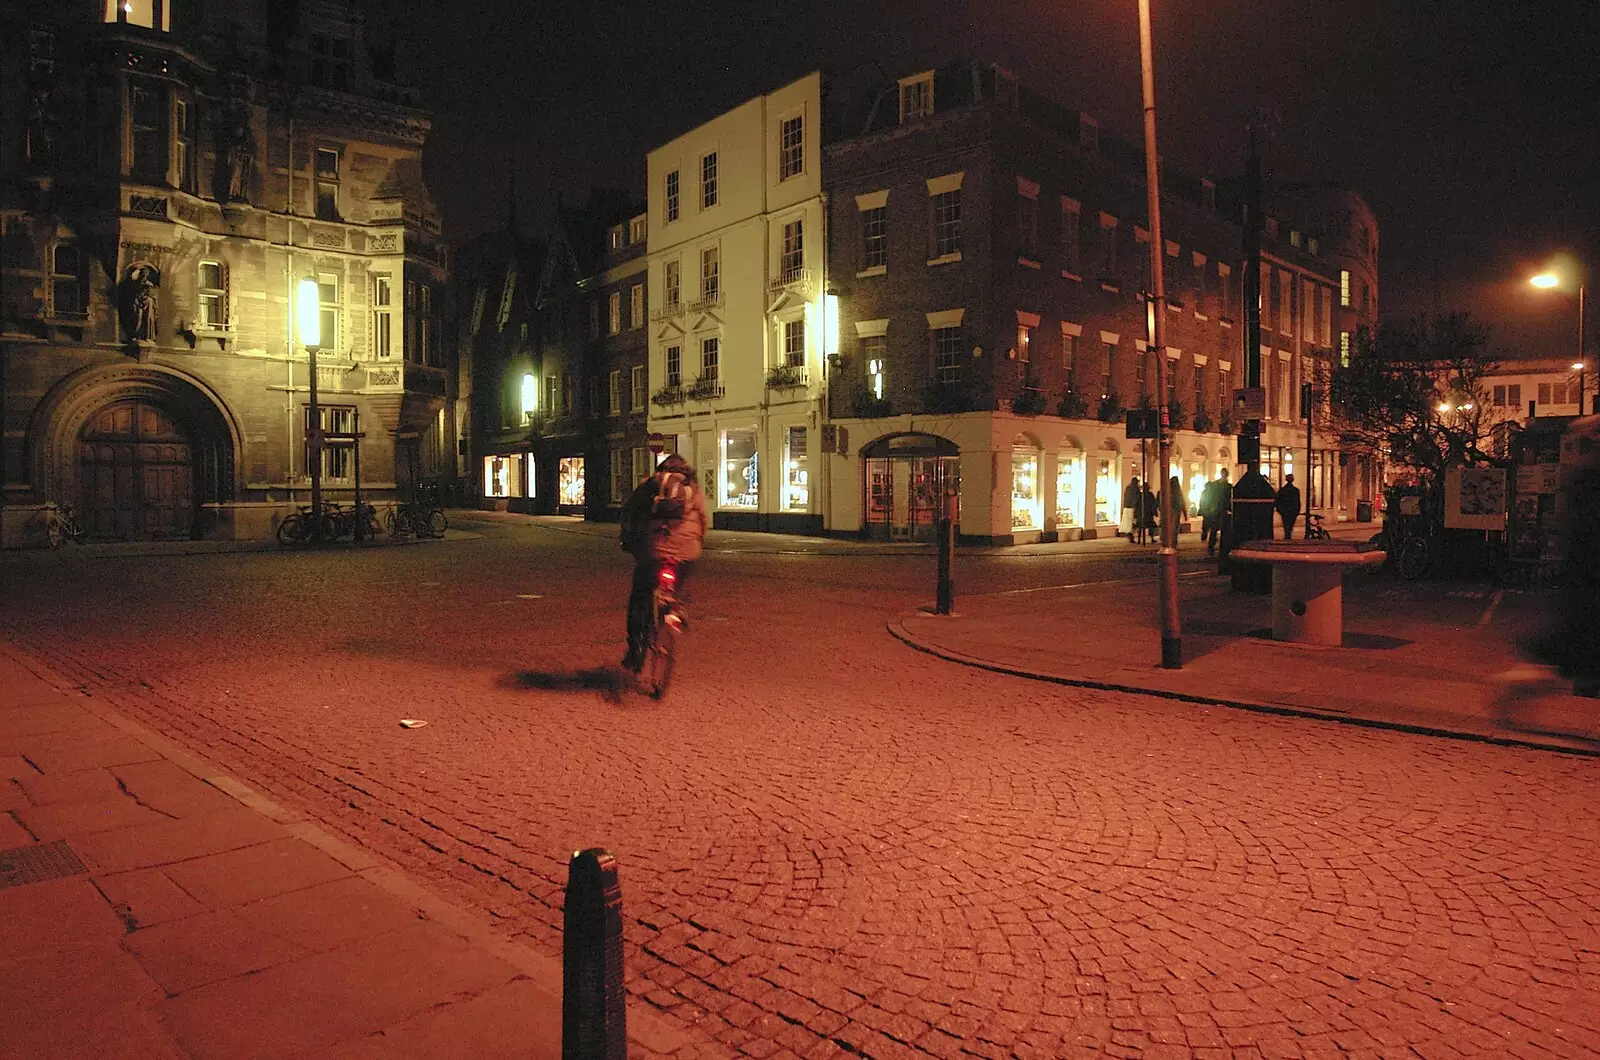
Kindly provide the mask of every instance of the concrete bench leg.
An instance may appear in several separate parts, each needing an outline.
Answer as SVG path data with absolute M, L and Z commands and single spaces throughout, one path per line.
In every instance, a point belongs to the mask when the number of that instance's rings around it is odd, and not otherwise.
M 1342 643 L 1342 567 L 1333 565 L 1275 563 L 1273 567 L 1273 638 L 1282 641 L 1338 646 Z

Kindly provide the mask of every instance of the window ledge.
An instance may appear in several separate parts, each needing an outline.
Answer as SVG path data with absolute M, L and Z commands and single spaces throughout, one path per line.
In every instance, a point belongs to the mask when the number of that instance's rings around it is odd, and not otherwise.
M 1024 267 L 1036 270 L 1040 270 L 1043 264 L 1038 260 L 1022 254 L 1018 259 L 1018 263 Z
M 1167 304 L 1168 310 L 1174 312 L 1180 311 L 1183 307 L 1183 303 L 1168 299 Z
M 1203 321 L 1209 320 L 1209 318 L 1206 314 L 1196 311 L 1194 315 L 1196 320 Z
M 1109 281 L 1103 279 L 1098 282 L 1101 289 L 1107 292 L 1116 294 L 1121 292 L 1120 286 Z
M 926 264 L 931 267 L 941 265 L 960 262 L 962 259 L 962 254 L 959 250 L 952 253 L 928 259 Z
M 1231 328 L 1234 322 L 1231 318 L 1223 316 L 1225 317 L 1219 317 L 1219 322 L 1223 328 Z
M 1062 270 L 1060 275 L 1064 279 L 1076 282 L 1082 282 L 1082 277 L 1079 275 L 1069 270 Z
M 887 270 L 885 265 L 876 265 L 861 270 L 856 273 L 856 278 L 864 278 L 885 275 Z

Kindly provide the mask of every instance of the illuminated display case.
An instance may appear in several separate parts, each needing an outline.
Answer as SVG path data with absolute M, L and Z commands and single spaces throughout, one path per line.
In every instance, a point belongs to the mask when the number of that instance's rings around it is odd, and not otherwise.
M 807 429 L 802 426 L 790 426 L 785 429 L 785 463 L 783 504 L 786 511 L 808 511 L 810 498 L 807 444 Z
M 754 429 L 736 429 L 724 431 L 721 492 L 721 505 L 725 507 L 752 510 L 757 509 L 759 488 L 759 463 Z
M 560 460 L 559 471 L 559 503 L 564 506 L 582 506 L 585 501 L 585 473 L 583 457 L 565 457 Z
M 1039 529 L 1042 525 L 1042 499 L 1039 488 L 1038 475 L 1039 458 L 1036 449 L 1019 446 L 1013 449 L 1012 472 L 1012 515 L 1011 522 L 1013 530 L 1028 530 Z
M 1095 481 L 1095 526 L 1116 525 L 1119 517 L 1120 493 L 1113 459 L 1100 457 L 1097 461 L 1097 471 Z
M 1085 468 L 1083 457 L 1063 454 L 1059 459 L 1056 481 L 1056 524 L 1058 528 L 1071 528 L 1081 526 L 1083 517 Z

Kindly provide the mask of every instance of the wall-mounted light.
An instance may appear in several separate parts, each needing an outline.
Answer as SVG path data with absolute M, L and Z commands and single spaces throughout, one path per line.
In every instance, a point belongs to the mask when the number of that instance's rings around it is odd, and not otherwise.
M 298 282 L 296 296 L 297 325 L 301 344 L 305 346 L 320 346 L 320 292 L 318 281 L 311 277 L 305 277 Z
M 525 419 L 531 418 L 537 409 L 537 379 L 532 373 L 525 373 L 522 378 L 521 385 L 521 410 Z
M 836 355 L 839 351 L 839 306 L 837 294 L 828 293 L 824 297 L 824 318 L 823 325 L 824 333 L 825 355 Z

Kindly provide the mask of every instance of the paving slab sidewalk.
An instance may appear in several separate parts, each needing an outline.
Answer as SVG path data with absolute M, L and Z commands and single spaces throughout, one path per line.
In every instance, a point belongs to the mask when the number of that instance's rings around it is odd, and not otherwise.
M 561 1050 L 560 962 L 494 935 L 475 919 L 416 885 L 388 864 L 333 836 L 91 698 L 0 641 L 0 939 L 0 1058 L 322 1058 L 348 1060 L 559 1057 Z M 686 1039 L 666 1018 L 636 1008 L 628 1013 L 635 1055 L 664 1055 L 681 1049 Z
M 1198 571 L 1179 579 L 1185 665 L 1179 670 L 1161 669 L 1157 590 L 1153 576 L 1094 585 L 958 597 L 953 617 L 917 610 L 890 619 L 889 632 L 914 647 L 952 661 L 1046 681 L 1157 694 L 1201 703 L 1229 705 L 1383 727 L 1600 755 L 1600 700 L 1572 695 L 1570 687 L 1549 684 L 1504 715 L 1495 707 L 1496 675 L 1518 665 L 1517 638 L 1535 627 L 1549 601 L 1541 594 L 1479 586 L 1403 583 L 1356 573 L 1345 580 L 1345 644 L 1331 649 L 1271 641 L 1270 596 L 1231 592 L 1228 578 Z

